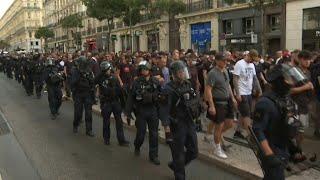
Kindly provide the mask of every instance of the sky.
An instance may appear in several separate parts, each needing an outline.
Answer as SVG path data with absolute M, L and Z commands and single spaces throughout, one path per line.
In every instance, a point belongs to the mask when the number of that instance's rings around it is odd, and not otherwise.
M 14 0 L 0 0 L 0 5 L 1 3 L 0 8 L 0 17 L 4 16 L 3 15 L 10 6 Z

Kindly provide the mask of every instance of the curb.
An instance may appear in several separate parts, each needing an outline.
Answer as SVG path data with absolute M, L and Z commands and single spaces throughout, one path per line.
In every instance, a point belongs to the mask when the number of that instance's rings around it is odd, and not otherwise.
M 206 154 L 201 152 L 199 152 L 198 157 L 199 160 L 206 162 L 211 163 L 222 169 L 223 169 L 232 173 L 246 179 L 250 179 L 254 180 L 258 179 L 262 179 L 263 178 L 253 173 L 250 172 L 252 171 L 244 171 L 243 169 L 233 166 L 217 159 L 212 158 Z M 128 126 L 126 122 L 123 122 L 124 127 L 131 131 L 136 131 L 136 130 L 135 126 Z M 164 138 L 163 134 L 159 133 L 159 142 L 166 145 L 165 136 Z M 99 116 L 101 116 L 101 111 L 96 109 L 97 108 L 92 108 L 92 112 Z

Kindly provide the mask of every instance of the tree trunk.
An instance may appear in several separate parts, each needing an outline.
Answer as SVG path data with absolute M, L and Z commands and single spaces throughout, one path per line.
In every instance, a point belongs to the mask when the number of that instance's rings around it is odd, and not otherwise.
M 265 10 L 263 6 L 260 11 L 261 25 L 261 50 L 262 55 L 263 57 L 266 53 L 266 44 L 265 29 L 265 19 L 264 14 L 265 16 Z

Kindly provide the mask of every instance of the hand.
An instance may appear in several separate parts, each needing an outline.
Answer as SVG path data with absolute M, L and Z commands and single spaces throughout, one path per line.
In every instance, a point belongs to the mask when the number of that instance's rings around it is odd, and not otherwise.
M 215 116 L 216 114 L 216 110 L 214 106 L 210 106 L 212 107 L 209 107 L 208 111 L 210 115 Z
M 309 82 L 305 85 L 304 85 L 306 90 L 314 90 L 314 87 L 312 83 L 310 82 Z
M 239 94 L 238 96 L 237 94 L 236 99 L 238 103 L 242 102 L 242 98 Z
M 238 107 L 238 103 L 236 99 L 234 98 L 232 98 L 232 102 L 235 109 L 236 108 Z

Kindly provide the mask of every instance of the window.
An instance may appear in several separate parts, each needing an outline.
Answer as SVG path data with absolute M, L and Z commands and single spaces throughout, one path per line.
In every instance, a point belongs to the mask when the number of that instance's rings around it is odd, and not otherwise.
M 249 34 L 253 33 L 254 31 L 254 18 L 245 18 L 243 21 L 244 33 Z
M 31 13 L 29 11 L 28 13 L 28 17 L 30 20 L 31 16 Z
M 32 32 L 29 32 L 29 36 L 31 39 L 32 35 Z
M 30 7 L 30 3 L 27 3 L 27 7 Z
M 268 19 L 269 19 L 269 30 L 272 31 L 279 31 L 280 29 L 280 21 L 281 17 L 280 19 L 280 14 L 276 14 L 274 15 L 270 15 Z
M 33 41 L 30 42 L 31 46 L 33 46 Z
M 39 42 L 37 41 L 35 43 L 37 47 L 39 44 Z
M 317 8 L 304 9 L 303 12 L 303 29 L 306 30 L 310 30 L 319 29 L 320 27 L 320 7 L 315 7 Z
M 223 23 L 223 32 L 227 35 L 232 35 L 233 33 L 232 25 L 232 21 L 230 20 L 224 20 Z
M 34 7 L 37 7 L 37 3 L 34 3 Z

